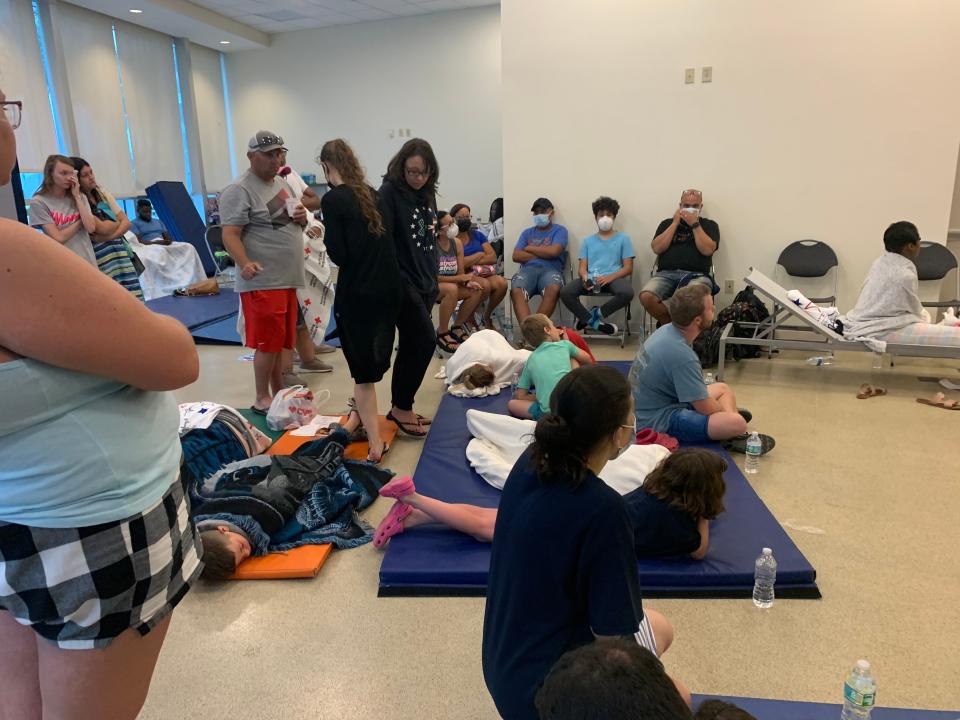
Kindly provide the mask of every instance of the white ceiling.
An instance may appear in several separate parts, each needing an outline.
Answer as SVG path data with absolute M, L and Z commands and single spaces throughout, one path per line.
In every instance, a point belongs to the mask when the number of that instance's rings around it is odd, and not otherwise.
M 270 34 L 316 28 L 499 4 L 499 0 L 67 0 L 72 3 L 129 22 L 177 37 L 185 37 L 198 44 L 226 52 L 231 52 L 268 46 Z M 130 13 L 130 9 L 140 9 L 140 14 Z M 221 44 L 225 39 L 230 44 Z
M 500 0 L 269 0 L 191 0 L 196 4 L 242 23 L 271 34 L 305 29 L 386 19 L 404 16 L 498 4 Z

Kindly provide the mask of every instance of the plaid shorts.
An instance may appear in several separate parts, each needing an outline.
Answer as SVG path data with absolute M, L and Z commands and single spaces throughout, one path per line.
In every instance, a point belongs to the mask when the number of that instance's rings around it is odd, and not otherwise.
M 144 635 L 166 617 L 186 594 L 201 571 L 201 545 L 189 515 L 182 484 L 178 479 L 158 502 L 140 514 L 123 520 L 80 528 L 38 528 L 0 521 L 0 609 L 11 613 L 14 619 L 64 649 L 102 648 L 130 627 Z

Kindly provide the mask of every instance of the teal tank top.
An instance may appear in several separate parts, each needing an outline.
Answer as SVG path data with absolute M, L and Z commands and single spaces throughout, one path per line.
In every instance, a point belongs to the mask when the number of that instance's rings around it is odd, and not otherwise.
M 139 390 L 110 379 L 56 367 L 26 358 L 0 364 L 0 521 L 44 528 L 84 527 L 121 520 L 137 514 L 159 501 L 177 477 L 181 454 L 178 407 L 171 393 Z

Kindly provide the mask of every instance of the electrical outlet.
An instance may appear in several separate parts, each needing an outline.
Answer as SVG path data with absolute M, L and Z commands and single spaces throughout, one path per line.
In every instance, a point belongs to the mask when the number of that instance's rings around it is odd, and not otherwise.
M 695 68 L 687 68 L 685 71 L 685 84 L 691 84 L 695 83 Z
M 725 294 L 733 294 L 735 289 L 734 284 L 734 280 L 730 279 L 725 280 L 724 289 Z
M 701 83 L 712 83 L 712 66 L 704 66 L 701 70 Z

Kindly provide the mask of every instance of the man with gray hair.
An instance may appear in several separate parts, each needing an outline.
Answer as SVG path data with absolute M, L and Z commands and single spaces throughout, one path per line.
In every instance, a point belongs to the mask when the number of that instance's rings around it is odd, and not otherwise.
M 709 328 L 714 321 L 714 304 L 710 288 L 697 282 L 677 290 L 669 301 L 669 311 L 672 321 L 658 329 L 643 343 L 634 360 L 629 375 L 633 391 L 638 428 L 649 427 L 672 436 L 683 443 L 701 443 L 713 440 L 726 440 L 745 434 L 750 417 L 747 411 L 738 411 L 734 391 L 725 383 L 705 384 L 699 360 L 691 345 L 700 332 Z
M 713 290 L 713 281 L 710 275 L 713 254 L 717 251 L 720 240 L 719 226 L 716 222 L 702 216 L 703 196 L 701 190 L 689 189 L 682 192 L 679 205 L 672 218 L 668 218 L 660 223 L 651 244 L 653 251 L 657 256 L 657 270 L 651 279 L 640 291 L 639 300 L 649 314 L 661 325 L 670 322 L 670 313 L 665 303 L 678 288 L 695 283 L 702 284 Z
M 246 346 L 254 349 L 256 399 L 251 409 L 265 416 L 275 393 L 283 388 L 281 351 L 294 349 L 298 307 L 296 289 L 304 286 L 304 259 L 302 231 L 307 222 L 306 211 L 287 182 L 279 174 L 285 149 L 282 138 L 274 133 L 261 130 L 248 141 L 249 168 L 224 189 L 219 200 L 224 246 L 234 260 L 237 268 L 236 288 L 239 293 L 245 321 Z

